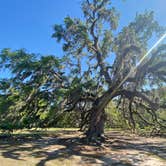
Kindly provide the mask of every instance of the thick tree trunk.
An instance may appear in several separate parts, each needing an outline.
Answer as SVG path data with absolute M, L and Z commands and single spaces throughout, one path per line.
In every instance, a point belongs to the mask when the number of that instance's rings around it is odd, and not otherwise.
M 111 100 L 114 96 L 114 93 L 112 96 L 112 90 L 113 92 L 112 88 L 110 89 L 104 94 L 103 95 L 102 97 L 98 98 L 94 104 L 94 108 L 93 106 L 92 111 L 90 117 L 89 127 L 87 133 L 87 137 L 89 141 L 95 141 L 97 139 L 101 139 L 99 140 L 104 141 L 104 125 L 106 118 L 105 112 L 105 108 L 107 105 Z
M 92 110 L 92 113 L 90 117 L 90 121 L 89 128 L 87 132 L 87 137 L 89 141 L 94 141 L 98 139 L 100 139 L 102 142 L 104 138 L 104 128 L 105 118 L 106 120 L 105 115 L 105 111 L 103 110 L 99 110 L 99 109 L 97 110 Z

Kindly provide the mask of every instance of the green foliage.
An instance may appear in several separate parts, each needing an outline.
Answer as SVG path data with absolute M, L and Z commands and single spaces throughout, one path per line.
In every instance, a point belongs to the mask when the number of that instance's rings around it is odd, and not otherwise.
M 119 128 L 124 129 L 128 129 L 131 127 L 128 124 L 128 122 L 126 118 L 125 119 L 121 111 L 116 108 L 116 103 L 112 102 L 110 102 L 106 108 L 106 114 L 107 118 L 105 126 L 107 128 Z
M 81 119 L 80 118 L 80 113 L 78 112 L 65 112 L 65 113 L 58 117 L 56 127 L 65 128 L 78 128 L 80 124 Z
M 77 127 L 81 124 L 93 128 L 94 123 L 100 122 L 102 115 L 101 111 L 106 111 L 107 117 L 106 127 L 115 127 L 147 130 L 153 126 L 163 129 L 165 125 L 166 92 L 165 88 L 166 76 L 166 48 L 164 43 L 153 51 L 149 57 L 145 59 L 143 64 L 137 65 L 148 50 L 148 45 L 152 38 L 162 34 L 164 30 L 154 18 L 154 13 L 146 11 L 142 14 L 137 14 L 134 20 L 127 26 L 123 27 L 121 31 L 117 33 L 119 18 L 119 14 L 113 6 L 110 0 L 83 0 L 81 5 L 83 14 L 83 19 L 77 18 L 73 18 L 69 16 L 65 17 L 62 25 L 55 25 L 52 37 L 62 44 L 62 48 L 65 54 L 62 58 L 58 58 L 53 55 L 47 55 L 43 56 L 34 54 L 27 53 L 24 49 L 13 51 L 9 49 L 3 49 L 0 54 L 0 65 L 1 69 L 10 71 L 11 76 L 0 80 L 0 128 L 10 130 L 19 128 L 46 127 Z M 134 68 L 134 72 L 126 79 L 126 77 Z M 109 63 L 110 59 L 114 62 Z M 155 90 L 151 89 L 155 86 Z
M 61 111 L 60 106 L 60 102 L 62 102 L 63 96 L 63 88 L 64 84 L 61 70 L 62 68 L 61 64 L 61 60 L 53 56 L 44 56 L 39 58 L 34 54 L 28 54 L 23 50 L 13 51 L 13 52 L 8 49 L 3 49 L 1 53 L 0 63 L 2 68 L 10 70 L 12 74 L 10 78 L 2 79 L 0 83 L 1 91 L 0 106 L 1 128 L 10 130 L 13 125 L 13 129 L 27 127 L 25 128 L 38 127 L 46 127 L 49 123 L 51 118 L 59 111 Z

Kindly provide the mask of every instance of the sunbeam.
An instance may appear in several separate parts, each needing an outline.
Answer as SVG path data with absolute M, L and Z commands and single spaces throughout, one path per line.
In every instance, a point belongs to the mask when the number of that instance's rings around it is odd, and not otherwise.
M 122 85 L 130 76 L 130 74 L 131 76 L 133 72 L 135 72 L 138 67 L 145 59 L 160 43 L 166 38 L 166 32 L 153 46 L 149 49 L 147 53 L 143 56 L 135 67 L 131 69 L 127 76 L 125 77 L 117 87 L 112 93 L 113 96 L 114 94 L 118 88 L 122 86 Z

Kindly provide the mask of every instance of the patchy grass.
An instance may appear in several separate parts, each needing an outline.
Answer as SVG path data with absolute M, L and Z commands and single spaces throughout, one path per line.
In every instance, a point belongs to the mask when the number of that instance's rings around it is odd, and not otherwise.
M 27 129 L 13 130 L 14 131 L 10 133 L 13 134 L 27 134 L 31 133 L 29 134 L 36 133 L 41 133 L 39 132 L 44 133 L 48 132 L 46 131 L 51 132 L 66 131 L 76 131 L 80 129 L 78 128 L 30 128 L 32 129 Z M 0 130 L 0 135 L 4 134 L 6 132 L 4 132 Z
M 21 138 L 26 137 L 41 137 L 45 135 L 46 137 L 46 135 L 49 136 L 56 135 L 60 133 L 64 133 L 68 131 L 77 131 L 80 129 L 76 128 L 43 128 L 45 129 L 39 128 L 33 128 L 31 129 L 25 129 L 19 130 L 15 130 L 12 132 L 4 132 L 0 131 L 0 138 L 10 138 L 8 137 L 16 138 L 23 137 Z
M 1 133 L 0 142 L 0 165 L 3 166 L 36 166 L 62 166 L 78 166 L 76 165 L 85 166 L 91 165 L 94 166 L 99 165 L 132 166 L 136 165 L 147 166 L 155 166 L 153 165 L 161 166 L 165 166 L 166 158 L 166 139 L 162 138 L 151 138 L 139 137 L 133 134 L 131 135 L 125 132 L 112 130 L 106 131 L 106 140 L 103 144 L 99 145 L 91 144 L 87 144 L 83 140 L 83 134 L 76 129 L 66 129 L 53 128 L 45 130 L 41 129 L 33 130 L 25 130 L 15 131 L 9 138 L 8 136 L 4 137 Z

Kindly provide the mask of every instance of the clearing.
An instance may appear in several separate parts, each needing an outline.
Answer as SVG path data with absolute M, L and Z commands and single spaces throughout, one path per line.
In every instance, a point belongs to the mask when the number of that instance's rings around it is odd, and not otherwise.
M 157 137 L 153 138 L 140 137 L 127 132 L 117 131 L 107 131 L 106 134 L 107 137 L 106 142 L 101 145 L 91 145 L 87 144 L 81 140 L 82 136 L 82 133 L 75 130 L 59 130 L 55 131 L 45 131 L 37 133 L 16 134 L 11 137 L 0 135 L 0 166 L 60 166 L 102 166 L 161 166 L 165 166 L 166 160 L 166 139 Z

